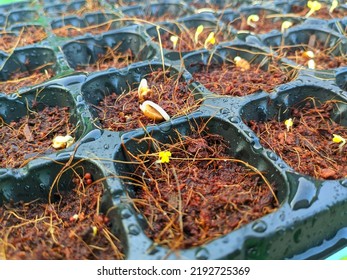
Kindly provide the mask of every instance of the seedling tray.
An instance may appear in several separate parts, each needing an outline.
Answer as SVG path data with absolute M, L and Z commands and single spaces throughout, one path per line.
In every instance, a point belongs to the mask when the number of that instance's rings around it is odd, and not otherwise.
M 123 1 L 94 1 L 92 7 L 87 0 L 70 3 L 63 1 L 25 1 L 0 6 L 1 36 L 21 36 L 23 29 L 33 25 L 44 29 L 46 36 L 37 41 L 0 50 L 0 129 L 11 130 L 16 136 L 5 145 L 0 172 L 0 241 L 0 259 L 134 259 L 147 260 L 170 259 L 328 259 L 347 245 L 347 190 L 346 167 L 347 107 L 346 18 L 319 19 L 314 17 L 293 16 L 293 10 L 305 9 L 306 1 L 266 1 L 261 5 L 252 5 L 246 1 L 191 1 L 187 3 L 176 1 L 141 2 Z M 42 219 L 51 219 L 50 236 L 40 234 L 45 246 L 38 248 L 25 247 L 26 237 L 14 230 L 10 225 L 25 226 L 15 219 L 27 214 L 28 223 L 35 222 L 41 228 L 40 219 L 29 219 L 33 209 L 42 209 Z M 194 40 L 198 29 L 223 34 L 223 38 L 183 51 L 163 47 L 162 39 L 167 35 L 179 37 L 183 30 Z M 254 14 L 275 16 L 280 14 L 279 20 L 291 21 L 294 26 L 266 32 L 238 29 L 233 24 Z M 72 137 L 72 144 L 57 148 L 52 145 L 54 137 L 61 136 L 55 121 L 46 133 L 33 133 L 48 110 L 47 122 L 59 119 L 54 113 L 66 112 L 65 134 Z M 312 54 L 317 48 L 328 49 L 327 56 L 335 63 L 319 68 L 318 52 Z M 144 105 L 146 101 L 153 101 L 168 113 L 155 118 L 149 113 L 155 105 Z M 315 60 L 315 67 L 308 63 L 309 58 Z M 87 202 L 90 208 L 77 207 Z M 71 246 L 76 238 L 83 241 Z M 148 84 L 147 88 L 142 85 L 145 78 Z M 19 149 L 23 157 L 15 156 Z M 12 154 L 10 161 L 4 154 Z

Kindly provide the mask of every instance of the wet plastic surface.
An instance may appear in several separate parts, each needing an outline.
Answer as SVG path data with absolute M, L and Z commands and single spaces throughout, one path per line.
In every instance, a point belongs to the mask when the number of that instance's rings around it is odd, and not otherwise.
M 44 16 L 37 12 L 29 1 L 12 5 L 0 6 L 0 27 L 9 32 L 16 32 L 14 25 L 23 21 L 42 24 L 50 35 L 41 42 L 29 46 L 17 48 L 12 53 L 0 52 L 0 81 L 8 81 L 13 73 L 52 69 L 55 77 L 39 85 L 21 89 L 8 95 L 0 94 L 0 118 L 6 122 L 15 120 L 28 113 L 28 101 L 37 100 L 48 106 L 69 106 L 71 111 L 71 121 L 79 127 L 76 133 L 76 143 L 71 147 L 49 155 L 44 159 L 34 159 L 21 169 L 0 169 L 0 204 L 18 200 L 31 201 L 39 197 L 46 198 L 50 188 L 54 187 L 56 176 L 63 170 L 61 184 L 70 189 L 71 170 L 66 170 L 65 164 L 70 158 L 79 163 L 76 168 L 80 172 L 87 170 L 93 173 L 96 179 L 103 178 L 106 190 L 101 207 L 106 211 L 112 208 L 109 214 L 112 221 L 114 234 L 120 238 L 126 249 L 125 259 L 318 259 L 325 258 L 347 245 L 347 179 L 331 180 L 319 180 L 297 173 L 273 151 L 264 148 L 256 135 L 246 124 L 248 120 L 267 121 L 278 117 L 280 122 L 288 118 L 289 107 L 299 108 L 305 98 L 312 97 L 319 101 L 332 100 L 343 101 L 333 115 L 333 119 L 347 127 L 347 85 L 347 66 L 323 71 L 298 67 L 298 76 L 293 81 L 279 86 L 271 93 L 262 91 L 245 97 L 218 96 L 193 80 L 192 74 L 210 63 L 220 64 L 239 56 L 266 69 L 276 53 L 271 49 L 284 43 L 288 45 L 307 44 L 312 35 L 332 49 L 331 55 L 346 55 L 347 37 L 337 26 L 344 28 L 345 18 L 338 26 L 335 21 L 327 20 L 324 28 L 314 26 L 315 20 L 290 28 L 283 33 L 276 31 L 262 35 L 248 33 L 217 44 L 208 50 L 204 49 L 186 53 L 174 53 L 160 48 L 152 39 L 163 31 L 150 24 L 133 23 L 129 26 L 118 25 L 117 20 L 131 16 L 135 17 L 145 15 L 158 16 L 168 11 L 177 16 L 176 21 L 164 22 L 161 29 L 176 31 L 176 24 L 184 24 L 187 28 L 196 27 L 204 22 L 214 27 L 221 25 L 217 18 L 222 17 L 224 28 L 233 34 L 228 27 L 228 21 L 233 20 L 241 13 L 255 14 L 257 6 L 249 8 L 246 3 L 238 9 L 194 15 L 196 8 L 170 1 L 170 6 L 144 3 L 140 6 L 112 8 L 113 1 L 101 2 L 104 13 L 87 13 L 63 16 L 66 12 L 81 10 L 86 4 L 85 0 L 69 4 L 56 1 L 44 1 L 44 6 L 40 8 Z M 276 211 L 201 246 L 171 252 L 167 247 L 159 246 L 145 234 L 146 222 L 142 215 L 136 211 L 131 199 L 134 186 L 119 178 L 135 169 L 125 149 L 135 155 L 145 151 L 150 145 L 146 136 L 150 136 L 164 143 L 178 140 L 177 131 L 182 136 L 188 136 L 192 127 L 206 120 L 210 131 L 224 137 L 230 149 L 230 156 L 248 162 L 261 171 L 270 182 L 278 186 L 279 207 Z M 193 112 L 156 125 L 125 132 L 117 132 L 101 129 L 95 106 L 106 96 L 114 92 L 120 95 L 132 88 L 137 88 L 140 81 L 147 73 L 163 67 L 170 69 L 171 74 L 182 73 L 190 88 L 202 102 Z M 117 49 L 121 54 L 130 49 L 136 58 L 126 67 L 93 72 L 77 72 L 78 67 L 94 64 L 110 49 Z M 80 28 L 97 25 L 110 20 L 116 20 L 111 30 L 95 35 L 87 34 L 65 39 L 55 35 L 52 30 L 68 25 Z M 303 1 L 276 1 L 275 5 L 267 6 L 271 13 L 289 11 L 291 6 Z M 289 70 L 298 65 L 285 59 L 281 61 L 283 67 Z

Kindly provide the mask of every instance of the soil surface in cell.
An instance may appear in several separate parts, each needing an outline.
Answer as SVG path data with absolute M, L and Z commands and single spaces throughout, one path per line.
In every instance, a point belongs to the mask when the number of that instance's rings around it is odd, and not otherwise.
M 148 224 L 146 234 L 157 244 L 169 247 L 170 249 L 187 248 L 194 246 L 199 246 L 209 241 L 224 235 L 254 220 L 274 211 L 279 206 L 275 197 L 276 187 L 264 182 L 259 171 L 242 162 L 232 158 L 227 154 L 228 146 L 224 139 L 220 135 L 209 134 L 206 130 L 202 133 L 194 132 L 189 136 L 178 136 L 179 140 L 172 144 L 161 145 L 159 150 L 167 156 L 160 157 L 160 153 L 137 155 L 136 169 L 132 177 L 136 185 L 133 196 L 136 207 L 145 218 Z M 170 152 L 171 156 L 166 155 Z
M 44 82 L 48 80 L 54 76 L 53 70 L 49 69 L 43 72 L 42 72 L 38 70 L 21 72 L 17 72 L 11 75 L 9 79 L 5 81 L 0 81 L 0 92 L 8 94 L 17 92 L 20 88 L 25 87 L 30 87 Z
M 72 179 L 72 190 L 53 193 L 51 203 L 38 200 L 27 203 L 22 202 L 8 203 L 0 207 L 0 259 L 18 259 L 39 260 L 44 259 L 54 260 L 119 259 L 123 259 L 122 247 L 119 241 L 110 231 L 110 221 L 104 214 L 99 212 L 99 205 L 103 192 L 103 183 L 92 182 L 91 173 L 86 173 L 84 178 L 76 177 Z
M 161 43 L 163 48 L 173 51 L 182 52 L 187 52 L 196 50 L 204 48 L 208 49 L 212 47 L 220 42 L 222 42 L 233 39 L 233 36 L 231 34 L 227 35 L 220 31 L 215 32 L 214 28 L 206 28 L 198 35 L 200 36 L 195 37 L 196 29 L 184 30 L 182 26 L 181 33 L 177 34 L 173 32 L 172 33 L 166 32 L 161 35 Z M 210 36 L 211 32 L 214 32 L 214 41 L 208 40 L 209 36 Z M 157 43 L 160 44 L 159 38 L 153 38 Z M 174 42 L 175 38 L 178 41 Z
M 336 102 L 330 101 L 318 107 L 313 106 L 311 102 L 307 102 L 303 108 L 292 109 L 290 116 L 293 122 L 292 126 L 287 128 L 285 121 L 279 122 L 276 120 L 271 120 L 264 122 L 249 121 L 248 125 L 258 136 L 262 145 L 273 150 L 276 153 L 290 166 L 296 171 L 320 179 L 337 179 L 347 177 L 347 161 L 346 146 L 341 143 L 336 143 L 332 140 L 335 134 L 347 139 L 347 129 L 331 120 L 331 113 L 334 108 L 336 109 Z
M 171 117 L 186 114 L 197 108 L 198 102 L 194 100 L 194 95 L 189 91 L 187 83 L 181 80 L 177 75 L 174 77 L 170 77 L 169 73 L 160 70 L 149 73 L 146 77 L 150 91 L 141 101 L 139 98 L 138 89 L 136 88 L 126 93 L 120 94 L 113 93 L 107 96 L 96 106 L 93 107 L 99 111 L 98 116 L 103 128 L 114 131 L 124 131 L 146 126 L 162 122 L 164 120 L 155 120 L 146 116 L 140 108 L 140 106 L 145 100 L 149 100 L 161 106 L 167 113 Z
M 23 166 L 31 159 L 42 156 L 46 153 L 50 153 L 58 151 L 52 147 L 52 141 L 55 136 L 60 135 L 62 136 L 69 135 L 73 136 L 75 128 L 73 124 L 69 122 L 70 118 L 69 108 L 65 107 L 47 107 L 37 113 L 34 108 L 25 116 L 16 121 L 13 121 L 6 123 L 0 118 L 0 139 L 1 143 L 0 148 L 0 168 L 17 168 Z
M 321 8 L 317 11 L 315 11 L 311 16 L 310 14 L 310 18 L 333 19 L 331 18 L 342 18 L 346 16 L 347 10 L 342 8 L 336 8 L 331 12 L 329 11 L 331 7 L 323 4 Z M 303 6 L 293 5 L 290 13 L 294 13 L 296 15 L 302 16 L 306 16 L 310 10 L 307 6 Z
M 26 26 L 21 29 L 17 34 L 2 32 L 4 33 L 0 33 L 0 50 L 7 52 L 19 47 L 30 45 L 41 41 L 45 39 L 46 39 L 47 35 L 43 27 L 37 26 Z
M 340 67 L 347 66 L 347 55 L 333 55 L 332 52 L 334 52 L 336 48 L 341 49 L 341 51 L 347 53 L 347 51 L 340 45 L 330 47 L 324 46 L 324 43 L 313 40 L 311 45 L 304 45 L 299 48 L 290 47 L 290 46 L 277 50 L 281 56 L 285 57 L 293 61 L 298 64 L 306 67 L 311 69 L 322 70 L 332 69 Z
M 57 28 L 53 29 L 54 34 L 61 37 L 74 37 L 86 34 L 88 33 L 93 34 L 99 34 L 115 29 L 112 19 L 104 23 L 94 24 L 84 27 L 78 27 L 71 25 L 67 25 Z
M 86 65 L 78 65 L 75 70 L 81 70 L 89 72 L 92 72 L 106 70 L 112 67 L 115 68 L 121 68 L 129 66 L 129 65 L 137 60 L 133 53 L 130 49 L 124 52 L 118 52 L 117 49 L 113 49 L 109 48 L 104 55 L 100 55 L 97 61 L 94 63 Z
M 194 80 L 203 84 L 206 88 L 212 92 L 220 95 L 243 96 L 251 94 L 260 91 L 270 92 L 277 86 L 289 82 L 291 79 L 290 75 L 284 71 L 274 63 L 271 63 L 268 70 L 266 71 L 260 68 L 259 65 L 255 65 L 245 62 L 247 65 L 236 66 L 236 64 L 212 64 L 208 66 L 201 66 L 201 70 L 193 73 Z
M 280 15 L 275 15 L 267 14 L 262 12 L 258 14 L 260 20 L 256 21 L 250 21 L 247 23 L 248 16 L 243 15 L 228 24 L 239 31 L 243 30 L 258 34 L 262 34 L 267 33 L 273 30 L 277 30 L 282 31 L 282 24 L 285 20 L 291 22 L 291 27 L 297 24 L 298 21 L 293 19 L 291 21 L 290 16 L 283 17 L 285 15 L 278 16 Z

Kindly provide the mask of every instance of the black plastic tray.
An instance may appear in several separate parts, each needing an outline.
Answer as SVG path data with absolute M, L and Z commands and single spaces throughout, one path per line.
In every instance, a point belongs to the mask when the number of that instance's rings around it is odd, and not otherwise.
M 100 1 L 103 11 L 76 16 L 63 13 L 80 10 L 87 2 L 81 1 L 70 4 L 53 1 L 44 1 L 43 6 L 36 6 L 29 1 L 0 7 L 0 27 L 8 32 L 15 32 L 15 24 L 41 24 L 49 35 L 43 42 L 15 49 L 12 53 L 0 52 L 0 81 L 7 81 L 14 72 L 53 69 L 53 78 L 39 85 L 27 87 L 6 95 L 0 93 L 0 117 L 4 122 L 14 121 L 29 112 L 31 100 L 38 100 L 47 106 L 69 106 L 71 111 L 71 121 L 78 125 L 73 146 L 31 161 L 21 169 L 0 168 L 0 204 L 21 200 L 29 202 L 38 198 L 46 199 L 51 188 L 56 188 L 55 177 L 63 173 L 59 184 L 69 191 L 71 187 L 71 171 L 65 165 L 72 157 L 78 172 L 92 171 L 96 179 L 106 178 L 103 182 L 106 190 L 101 203 L 101 210 L 109 215 L 112 222 L 112 231 L 121 241 L 125 249 L 125 259 L 322 259 L 347 245 L 347 179 L 331 180 L 319 180 L 296 172 L 273 151 L 262 146 L 257 136 L 247 125 L 248 120 L 267 121 L 275 118 L 282 121 L 290 117 L 288 108 L 299 107 L 308 96 L 318 101 L 334 100 L 341 101 L 332 118 L 341 124 L 347 126 L 347 66 L 325 71 L 307 69 L 285 59 L 280 60 L 281 67 L 288 70 L 297 69 L 298 76 L 292 81 L 277 87 L 271 92 L 260 91 L 254 94 L 242 97 L 220 96 L 193 80 L 192 74 L 211 62 L 221 64 L 239 56 L 265 69 L 279 55 L 272 49 L 283 44 L 289 45 L 306 44 L 312 34 L 330 46 L 338 45 L 332 55 L 346 55 L 347 39 L 334 20 L 309 20 L 284 32 L 276 31 L 266 34 L 238 34 L 229 27 L 229 23 L 243 13 L 252 14 L 265 7 L 274 13 L 289 13 L 292 4 L 304 5 L 303 1 L 271 1 L 265 5 L 251 7 L 245 1 L 242 5 L 236 1 L 219 1 L 230 9 L 198 13 L 197 8 L 177 1 L 168 1 L 164 4 L 142 1 L 141 5 L 122 7 L 115 1 Z M 122 177 L 134 170 L 134 163 L 128 152 L 135 155 L 145 151 L 151 144 L 148 136 L 164 143 L 169 143 L 190 134 L 190 128 L 206 121 L 211 132 L 221 135 L 227 141 L 231 157 L 245 161 L 260 170 L 269 181 L 278 187 L 277 195 L 280 205 L 276 211 L 201 246 L 172 251 L 164 246 L 159 246 L 145 234 L 146 223 L 141 213 L 136 211 L 132 200 L 134 185 Z M 136 89 L 143 77 L 150 72 L 163 67 L 170 70 L 171 76 L 180 73 L 201 105 L 192 112 L 152 126 L 119 132 L 101 129 L 97 113 L 94 108 L 105 96 L 114 92 L 120 95 L 130 89 Z M 174 32 L 177 24 L 195 27 L 206 22 L 214 27 L 223 28 L 230 34 L 230 39 L 211 48 L 185 53 L 174 53 L 162 49 L 151 39 L 167 29 Z M 109 49 L 117 47 L 120 52 L 131 50 L 135 56 L 135 61 L 127 67 L 94 72 L 77 71 L 78 67 L 93 64 Z M 110 20 L 114 21 L 113 30 L 96 35 L 87 34 L 72 38 L 62 38 L 54 35 L 54 29 L 70 24 L 78 28 L 96 25 Z M 176 20 L 145 24 L 133 20 L 147 14 L 158 17 L 168 11 L 177 16 Z M 324 23 L 324 28 L 313 25 L 318 22 Z M 345 27 L 345 19 L 341 19 L 339 26 Z

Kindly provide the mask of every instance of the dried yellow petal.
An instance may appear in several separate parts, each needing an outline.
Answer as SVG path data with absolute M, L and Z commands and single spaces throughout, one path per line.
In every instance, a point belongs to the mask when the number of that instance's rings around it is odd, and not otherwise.
M 160 151 L 159 154 L 159 160 L 155 161 L 158 163 L 169 163 L 171 155 L 171 152 L 169 151 Z
M 342 149 L 343 147 L 346 143 L 346 139 L 343 137 L 339 135 L 335 134 L 333 134 L 333 139 L 331 140 L 335 143 L 340 143 L 339 147 L 339 151 L 342 152 Z
M 333 134 L 333 139 L 331 140 L 335 143 L 339 143 L 347 141 L 341 136 L 336 134 Z

